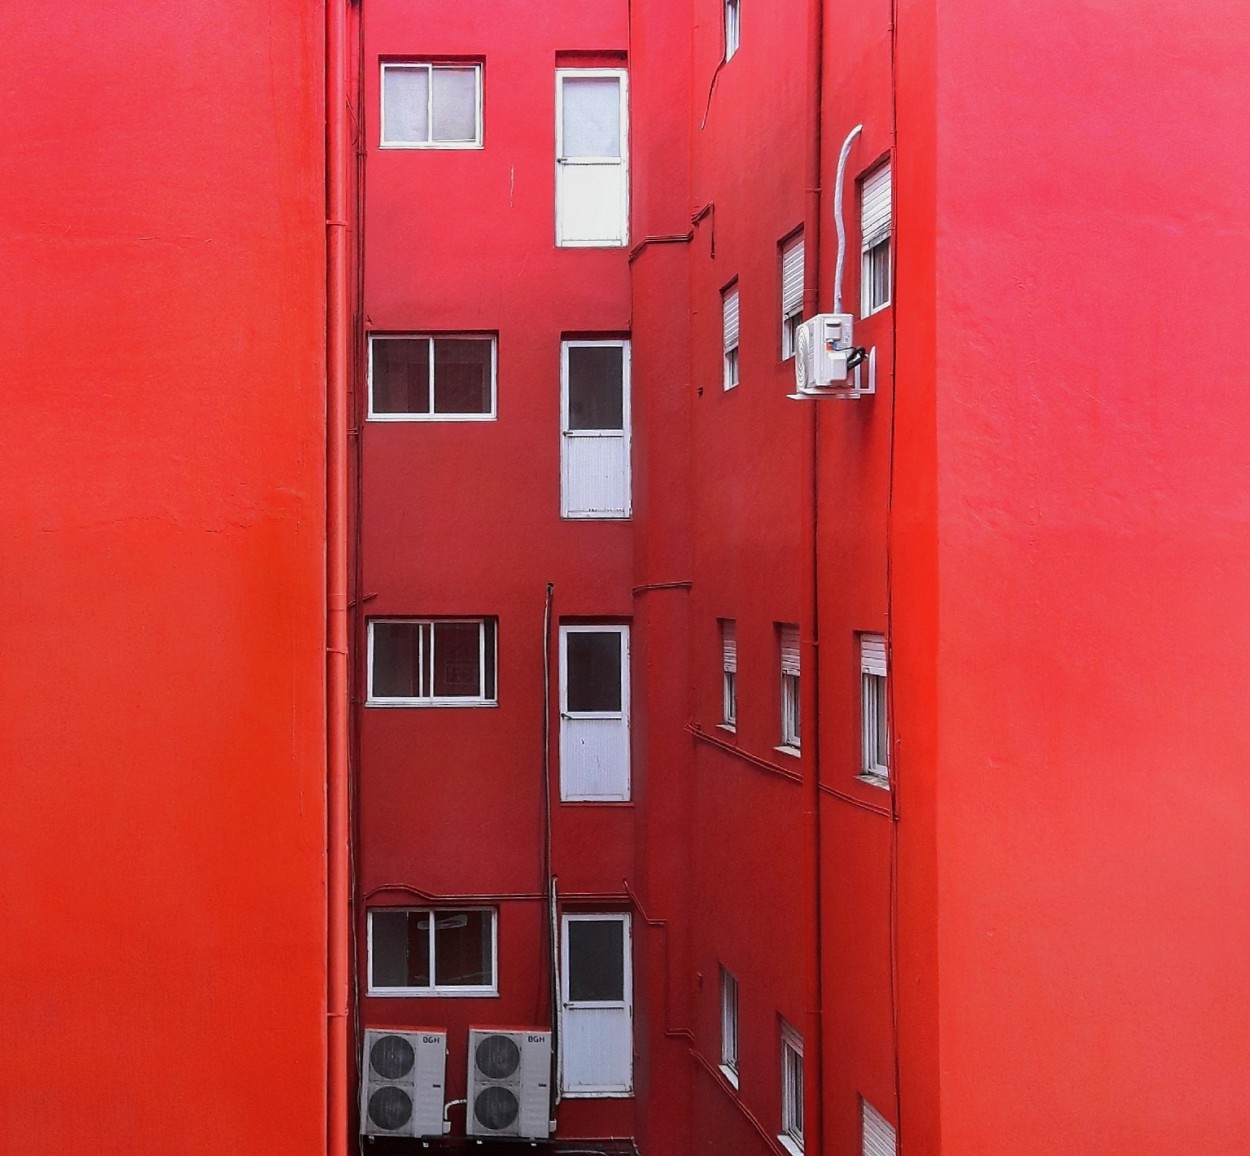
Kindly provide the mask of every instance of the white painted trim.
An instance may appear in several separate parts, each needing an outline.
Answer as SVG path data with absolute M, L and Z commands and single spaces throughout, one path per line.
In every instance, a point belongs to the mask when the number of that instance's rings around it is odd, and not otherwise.
M 375 907 L 366 909 L 366 995 L 383 998 L 481 998 L 498 997 L 498 908 L 487 906 L 464 906 L 453 908 L 423 907 Z M 429 912 L 431 916 L 429 967 L 431 978 L 436 974 L 435 944 L 436 932 L 434 922 L 439 912 L 446 914 L 486 910 L 490 913 L 491 959 L 491 985 L 410 987 L 376 987 L 373 982 L 373 934 L 372 917 L 375 912 L 398 913 Z
M 367 420 L 374 422 L 480 422 L 497 420 L 498 338 L 496 333 L 470 332 L 416 332 L 410 333 L 370 332 L 367 343 Z M 435 401 L 435 377 L 434 340 L 489 340 L 491 351 L 490 380 L 490 410 L 481 414 L 433 413 Z M 388 340 L 426 340 L 429 344 L 429 384 L 431 413 L 417 413 L 375 412 L 373 401 L 373 350 L 375 342 Z
M 482 149 L 484 145 L 483 89 L 484 85 L 483 66 L 481 62 L 425 60 L 392 60 L 380 62 L 379 81 L 379 148 L 389 150 L 429 149 L 434 150 L 453 150 Z M 438 67 L 462 70 L 474 68 L 476 75 L 475 141 L 471 142 L 437 142 L 428 140 L 423 142 L 389 141 L 382 135 L 385 130 L 385 74 L 388 68 L 411 69 L 424 67 L 431 75 L 427 81 L 427 132 L 433 132 L 433 88 L 432 71 Z
M 629 245 L 631 206 L 630 188 L 628 70 L 615 68 L 597 68 L 571 69 L 556 69 L 555 131 L 556 135 L 555 166 L 555 243 L 558 248 L 619 248 Z M 567 241 L 562 239 L 561 187 L 560 167 L 571 163 L 582 165 L 619 166 L 622 170 L 623 190 L 620 240 L 591 240 Z M 572 162 L 563 157 L 563 81 L 569 78 L 581 79 L 602 78 L 617 78 L 620 82 L 620 157 L 581 157 Z

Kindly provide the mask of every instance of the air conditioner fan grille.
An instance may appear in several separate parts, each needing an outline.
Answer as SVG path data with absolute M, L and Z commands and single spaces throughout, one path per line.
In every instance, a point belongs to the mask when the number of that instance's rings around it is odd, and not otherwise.
M 412 1119 L 413 1103 L 409 1095 L 400 1088 L 390 1085 L 378 1089 L 370 1095 L 368 1103 L 368 1116 L 375 1126 L 383 1130 L 393 1131 L 403 1127 Z
M 508 1078 L 518 1071 L 521 1059 L 521 1052 L 515 1041 L 507 1035 L 494 1034 L 481 1039 L 475 1051 L 475 1062 L 478 1069 L 487 1079 L 495 1080 Z
M 399 1035 L 389 1034 L 377 1039 L 370 1050 L 369 1063 L 375 1073 L 384 1079 L 391 1080 L 401 1079 L 411 1071 L 415 1063 L 415 1050 L 408 1040 Z
M 482 1090 L 475 1099 L 473 1107 L 475 1119 L 483 1126 L 493 1131 L 501 1131 L 510 1127 L 518 1119 L 520 1106 L 516 1096 L 507 1087 L 492 1085 Z

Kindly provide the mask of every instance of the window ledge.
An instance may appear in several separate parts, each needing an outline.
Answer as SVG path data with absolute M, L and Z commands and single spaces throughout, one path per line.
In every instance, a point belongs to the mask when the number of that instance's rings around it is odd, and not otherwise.
M 416 998 L 468 998 L 491 999 L 499 998 L 499 991 L 495 989 L 468 989 L 440 988 L 422 989 L 400 988 L 370 988 L 365 993 L 368 997 L 384 999 L 397 998 L 405 999 Z
M 718 724 L 717 723 L 717 728 L 736 735 L 736 723 L 723 722 Z
M 365 706 L 371 707 L 410 709 L 451 708 L 455 709 L 472 708 L 497 708 L 498 704 L 497 700 L 467 699 L 462 700 L 450 699 L 423 700 L 407 699 L 371 699 L 366 699 Z
M 887 775 L 880 775 L 869 772 L 864 772 L 857 776 L 857 780 L 866 784 L 888 791 L 891 789 L 891 784 Z
M 782 744 L 774 748 L 777 752 L 782 753 L 794 758 L 801 758 L 801 749 L 790 745 Z
M 720 1072 L 727 1082 L 731 1085 L 733 1089 L 738 1090 L 739 1086 L 739 1075 L 727 1065 L 723 1064 L 718 1067 Z
M 779 1143 L 793 1156 L 804 1156 L 804 1148 L 789 1136 L 783 1134 L 776 1136 Z

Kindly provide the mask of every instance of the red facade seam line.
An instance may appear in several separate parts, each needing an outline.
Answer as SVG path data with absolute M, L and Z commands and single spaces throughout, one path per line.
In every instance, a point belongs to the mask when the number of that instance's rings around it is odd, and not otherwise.
M 349 327 L 346 227 L 347 213 L 346 175 L 348 162 L 346 0 L 327 0 L 325 20 L 326 90 L 327 298 L 326 302 L 327 648 L 327 742 L 326 765 L 327 836 L 326 859 L 327 925 L 327 1109 L 325 1150 L 333 1156 L 347 1151 L 348 1113 L 347 1019 L 349 1000 L 350 871 L 348 796 L 348 462 L 347 458 Z

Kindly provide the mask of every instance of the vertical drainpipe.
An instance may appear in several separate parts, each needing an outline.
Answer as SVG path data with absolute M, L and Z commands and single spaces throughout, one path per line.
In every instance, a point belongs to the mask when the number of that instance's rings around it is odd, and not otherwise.
M 821 827 L 819 717 L 820 673 L 818 556 L 819 544 L 819 415 L 821 403 L 810 404 L 811 485 L 810 624 L 811 709 L 804 730 L 809 761 L 807 779 L 813 881 L 813 915 L 810 958 L 812 962 L 809 997 L 809 1028 L 813 1044 L 804 1050 L 807 1056 L 805 1090 L 806 1152 L 823 1156 L 824 1133 L 823 1016 L 822 844 Z M 803 302 L 803 316 L 810 319 L 819 309 L 823 59 L 823 0 L 809 0 L 807 25 L 808 69 L 804 235 L 805 260 Z
M 326 763 L 327 1021 L 327 1094 L 326 1153 L 330 1156 L 347 1153 L 347 1023 L 349 996 L 348 666 L 347 429 L 349 318 L 347 279 L 347 93 L 346 0 L 325 0 L 326 172 L 326 406 L 327 542 Z

